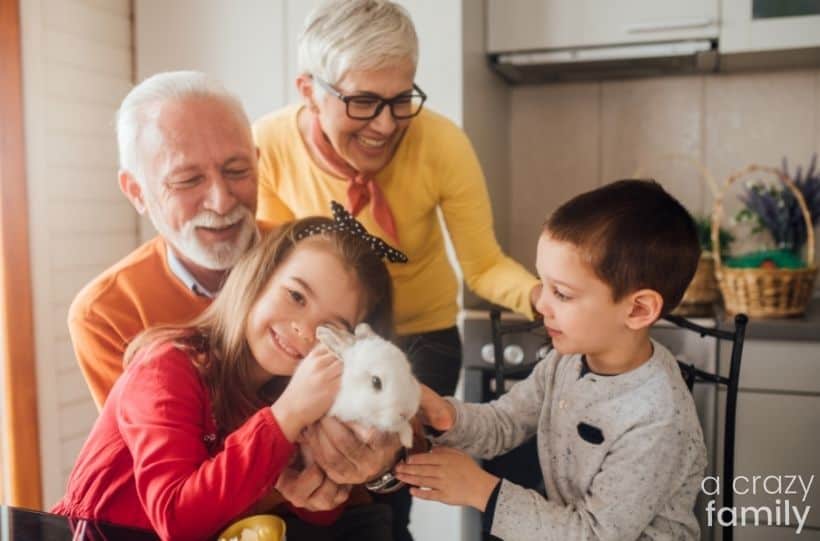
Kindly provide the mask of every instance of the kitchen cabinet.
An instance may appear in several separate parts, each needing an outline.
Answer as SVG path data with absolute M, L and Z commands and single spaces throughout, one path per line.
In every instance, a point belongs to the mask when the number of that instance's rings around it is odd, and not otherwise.
M 768 494 L 759 487 L 755 494 L 735 494 L 735 508 L 746 506 L 774 508 L 785 499 L 801 508 L 812 506 L 801 538 L 820 537 L 820 341 L 759 340 L 751 333 L 745 344 L 741 372 L 737 419 L 735 454 L 735 477 L 770 476 L 802 476 L 806 482 L 814 475 L 814 481 L 804 503 L 800 495 Z M 739 541 L 754 541 L 760 539 L 797 539 L 793 525 L 789 528 L 741 526 L 735 529 L 735 539 Z M 723 430 L 723 394 L 721 390 L 718 400 L 718 434 Z M 720 370 L 725 373 L 729 347 L 721 347 L 719 358 Z M 718 438 L 717 452 L 722 453 L 722 441 Z M 816 333 L 816 340 L 820 340 L 820 333 Z M 716 541 L 722 537 L 716 532 Z
M 616 2 L 592 0 L 488 0 L 488 26 L 487 47 L 489 53 L 607 46 L 644 43 L 718 38 L 718 0 L 694 0 L 683 2 L 672 0 L 620 0 Z
M 684 2 L 677 0 L 620 0 L 616 2 L 597 0 L 487 0 L 487 51 L 492 65 L 503 78 L 512 84 L 528 84 L 564 80 L 617 78 L 675 73 L 699 73 L 780 67 L 816 67 L 820 53 L 820 4 L 813 0 L 695 0 Z
M 816 2 L 788 2 L 781 0 L 724 0 L 721 4 L 721 27 L 719 41 L 719 49 L 721 54 L 756 52 L 820 47 L 820 4 Z

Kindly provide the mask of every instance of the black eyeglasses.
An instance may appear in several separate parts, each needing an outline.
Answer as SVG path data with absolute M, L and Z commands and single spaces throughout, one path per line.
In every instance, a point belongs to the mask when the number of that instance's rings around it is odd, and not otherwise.
M 369 120 L 378 116 L 385 106 L 389 106 L 393 119 L 409 119 L 419 114 L 427 97 L 425 93 L 414 83 L 412 92 L 399 95 L 390 99 L 385 99 L 375 95 L 363 94 L 346 96 L 342 94 L 325 81 L 315 76 L 313 78 L 319 85 L 346 105 L 346 113 L 351 119 L 360 120 Z

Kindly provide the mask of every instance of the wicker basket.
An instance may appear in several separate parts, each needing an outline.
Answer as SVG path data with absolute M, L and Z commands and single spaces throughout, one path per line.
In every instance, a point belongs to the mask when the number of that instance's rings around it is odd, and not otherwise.
M 809 212 L 802 194 L 785 174 L 773 167 L 754 165 L 750 165 L 730 175 L 725 186 L 726 190 L 739 179 L 751 173 L 766 173 L 774 175 L 795 195 L 807 226 L 807 267 L 799 269 L 731 268 L 723 266 L 719 251 L 714 251 L 715 272 L 724 300 L 726 310 L 729 315 L 744 313 L 751 317 L 776 318 L 799 316 L 804 314 L 813 292 L 813 287 L 817 271 L 815 264 L 814 243 L 814 233 Z M 719 225 L 721 220 L 723 208 L 723 192 L 716 196 L 713 210 L 711 235 L 714 246 L 718 246 Z
M 671 313 L 689 317 L 696 316 L 704 317 L 714 315 L 714 306 L 720 299 L 720 292 L 714 271 L 714 262 L 711 252 L 703 251 L 694 276 L 677 307 Z M 672 153 L 661 155 L 658 159 L 665 162 L 672 161 L 686 162 L 695 168 L 700 174 L 700 179 L 715 198 L 719 190 L 713 176 L 705 166 L 696 158 L 688 154 Z M 646 168 L 640 165 L 634 172 L 633 177 L 642 179 Z
M 715 275 L 714 259 L 710 252 L 702 251 L 694 277 L 687 288 L 679 305 L 672 313 L 677 315 L 688 316 L 708 316 L 714 314 L 714 306 L 720 299 L 720 292 Z

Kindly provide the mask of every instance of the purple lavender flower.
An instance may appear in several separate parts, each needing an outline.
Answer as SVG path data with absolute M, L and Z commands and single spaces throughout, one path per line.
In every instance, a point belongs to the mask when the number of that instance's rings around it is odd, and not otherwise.
M 769 232 L 778 248 L 799 252 L 807 240 L 806 225 L 796 197 L 786 186 L 767 186 L 757 182 L 749 182 L 744 187 L 744 191 L 737 196 L 745 206 L 736 216 L 737 221 L 756 220 L 755 232 L 765 230 Z M 792 179 L 805 200 L 811 217 L 812 226 L 816 226 L 820 218 L 820 171 L 816 170 L 817 160 L 816 152 L 812 157 L 808 168 L 804 171 L 798 166 Z M 784 157 L 782 171 L 789 177 L 787 161 Z

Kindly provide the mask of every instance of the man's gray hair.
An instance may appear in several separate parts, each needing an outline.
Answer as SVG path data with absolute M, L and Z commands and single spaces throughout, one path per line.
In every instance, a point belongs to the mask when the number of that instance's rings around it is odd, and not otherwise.
M 120 168 L 131 171 L 142 184 L 141 171 L 137 150 L 137 142 L 144 124 L 150 119 L 145 113 L 148 106 L 161 104 L 168 101 L 199 97 L 212 98 L 226 104 L 249 129 L 250 123 L 246 113 L 239 99 L 231 93 L 217 80 L 201 72 L 195 71 L 173 71 L 158 73 L 144 80 L 133 88 L 126 96 L 116 114 L 116 127 Z
M 418 60 L 418 39 L 412 20 L 405 8 L 389 0 L 330 0 L 322 3 L 308 15 L 298 45 L 298 59 L 300 72 L 317 76 L 332 84 L 337 84 L 349 70 L 371 70 L 384 68 L 401 61 L 410 60 L 415 68 Z

